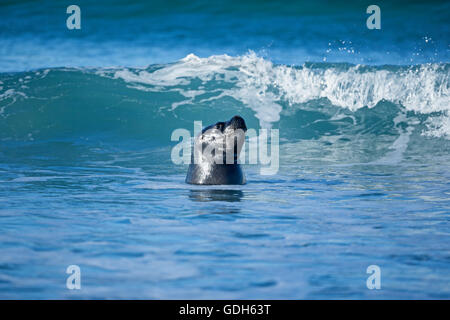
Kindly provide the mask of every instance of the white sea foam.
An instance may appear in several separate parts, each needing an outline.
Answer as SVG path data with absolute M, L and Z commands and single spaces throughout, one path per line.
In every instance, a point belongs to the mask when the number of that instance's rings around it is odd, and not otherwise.
M 408 111 L 427 114 L 434 112 L 444 113 L 441 117 L 431 121 L 426 135 L 450 137 L 450 128 L 448 114 L 450 107 L 450 72 L 443 64 L 431 64 L 408 67 L 365 67 L 360 65 L 345 67 L 339 66 L 315 67 L 309 66 L 295 67 L 277 65 L 250 52 L 246 55 L 234 57 L 226 55 L 219 55 L 203 58 L 191 54 L 176 63 L 165 66 L 155 71 L 124 69 L 114 71 L 113 77 L 122 79 L 127 82 L 155 87 L 152 90 L 177 90 L 189 100 L 173 103 L 172 110 L 182 104 L 190 103 L 205 91 L 190 87 L 188 90 L 179 91 L 182 86 L 192 86 L 195 79 L 199 79 L 203 85 L 211 81 L 231 83 L 232 87 L 223 88 L 219 94 L 206 99 L 211 100 L 229 96 L 241 102 L 254 111 L 262 126 L 266 127 L 279 120 L 283 102 L 290 106 L 325 97 L 334 105 L 354 111 L 366 106 L 370 108 L 385 100 L 401 105 Z M 146 87 L 135 86 L 141 90 Z
M 7 90 L 1 93 L 0 94 L 0 102 L 4 100 L 8 100 L 8 99 L 12 100 L 10 102 L 0 106 L 0 116 L 5 117 L 6 117 L 5 112 L 6 107 L 7 107 L 15 103 L 19 97 L 26 98 L 28 97 L 25 93 L 11 89 L 7 89 Z
M 390 151 L 381 158 L 371 163 L 376 164 L 387 164 L 392 165 L 400 163 L 403 159 L 403 155 L 407 149 L 410 137 L 414 129 L 414 124 L 417 124 L 415 119 L 408 119 L 405 113 L 400 112 L 393 120 L 399 134 L 397 138 L 390 147 Z M 404 129 L 399 125 L 402 123 L 406 123 L 411 124 Z
M 440 137 L 444 137 L 450 140 L 450 116 L 448 111 L 443 114 L 437 117 L 433 117 L 428 119 L 426 125 L 427 123 L 427 126 L 428 130 L 423 132 L 424 135 L 429 136 Z

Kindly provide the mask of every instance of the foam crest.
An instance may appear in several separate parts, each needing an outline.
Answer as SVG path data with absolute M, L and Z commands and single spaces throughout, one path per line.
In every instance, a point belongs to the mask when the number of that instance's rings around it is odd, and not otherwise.
M 247 55 L 234 57 L 226 55 L 219 55 L 201 58 L 191 54 L 176 63 L 163 66 L 155 71 L 123 69 L 114 72 L 114 78 L 119 78 L 132 83 L 150 86 L 157 90 L 177 90 L 188 98 L 187 103 L 191 102 L 204 92 L 195 87 L 198 78 L 201 82 L 202 86 L 213 83 L 219 94 L 206 99 L 211 100 L 230 96 L 252 109 L 263 127 L 278 121 L 284 105 L 290 107 L 323 98 L 328 99 L 333 105 L 355 111 L 364 107 L 372 108 L 380 102 L 385 100 L 402 106 L 408 111 L 427 114 L 435 112 L 442 113 L 444 118 L 437 124 L 429 124 L 433 128 L 439 128 L 426 133 L 441 136 L 450 136 L 450 129 L 447 116 L 450 106 L 449 67 L 445 64 L 431 64 L 403 67 L 384 66 L 378 67 L 370 67 L 358 65 L 336 65 L 322 64 L 297 67 L 277 65 L 251 52 Z M 189 88 L 183 91 L 178 90 L 185 86 Z M 176 103 L 172 108 L 178 107 L 181 103 Z

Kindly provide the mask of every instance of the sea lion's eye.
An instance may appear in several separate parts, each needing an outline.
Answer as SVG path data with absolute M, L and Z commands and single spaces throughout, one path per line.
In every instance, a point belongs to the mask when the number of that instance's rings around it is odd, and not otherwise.
M 219 122 L 217 123 L 216 124 L 216 128 L 222 131 L 223 131 L 224 126 L 224 122 Z

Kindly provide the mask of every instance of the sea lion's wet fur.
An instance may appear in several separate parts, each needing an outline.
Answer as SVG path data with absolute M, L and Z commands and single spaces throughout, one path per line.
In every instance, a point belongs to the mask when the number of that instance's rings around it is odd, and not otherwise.
M 190 184 L 210 185 L 239 184 L 246 184 L 245 176 L 238 161 L 239 155 L 243 145 L 247 128 L 244 119 L 237 115 L 226 122 L 218 122 L 203 129 L 201 134 L 195 138 L 192 155 L 191 163 L 188 170 L 186 178 L 186 182 Z

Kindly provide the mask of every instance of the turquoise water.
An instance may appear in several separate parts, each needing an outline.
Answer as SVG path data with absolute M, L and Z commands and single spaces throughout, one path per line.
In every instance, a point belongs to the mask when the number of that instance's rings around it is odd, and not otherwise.
M 61 298 L 179 298 L 394 299 L 450 298 L 450 190 L 449 45 L 448 4 L 379 4 L 382 10 L 382 29 L 373 33 L 365 28 L 365 5 L 355 2 L 341 6 L 325 2 L 280 6 L 273 2 L 231 2 L 209 6 L 206 2 L 178 3 L 124 4 L 119 2 L 90 5 L 81 2 L 83 30 L 73 34 L 65 28 L 65 7 L 47 1 L 40 7 L 30 2 L 2 4 L 0 10 L 0 298 L 38 299 Z M 205 125 L 229 119 L 237 113 L 246 119 L 247 127 L 280 129 L 279 171 L 273 175 L 260 175 L 260 165 L 243 164 L 248 183 L 242 186 L 194 186 L 183 183 L 188 165 L 175 165 L 169 156 L 177 141 L 171 141 L 171 133 L 180 127 L 193 132 L 196 119 Z M 82 290 L 66 289 L 66 269 L 70 265 L 80 265 Z M 381 290 L 368 290 L 366 267 L 377 264 L 381 269 Z M 409 26 L 407 17 L 413 17 L 416 24 Z

